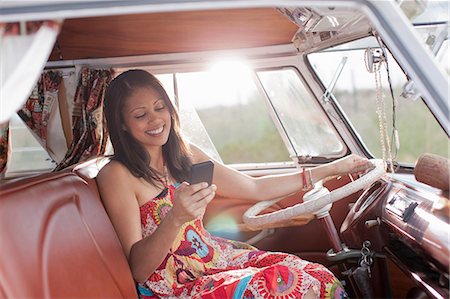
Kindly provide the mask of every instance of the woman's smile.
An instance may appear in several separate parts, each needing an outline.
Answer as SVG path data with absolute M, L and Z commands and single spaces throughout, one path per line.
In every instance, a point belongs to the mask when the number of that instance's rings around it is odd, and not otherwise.
M 166 125 L 162 125 L 161 127 L 151 130 L 149 130 L 145 131 L 145 133 L 154 137 L 159 137 L 160 134 L 161 136 L 164 130 L 165 126 Z

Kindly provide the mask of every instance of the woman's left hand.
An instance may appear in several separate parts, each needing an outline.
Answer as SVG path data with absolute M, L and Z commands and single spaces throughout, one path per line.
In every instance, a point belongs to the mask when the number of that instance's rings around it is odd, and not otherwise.
M 334 175 L 342 175 L 350 173 L 353 174 L 363 174 L 374 168 L 374 165 L 366 158 L 362 157 L 358 155 L 353 154 L 335 161 L 331 163 L 333 169 Z

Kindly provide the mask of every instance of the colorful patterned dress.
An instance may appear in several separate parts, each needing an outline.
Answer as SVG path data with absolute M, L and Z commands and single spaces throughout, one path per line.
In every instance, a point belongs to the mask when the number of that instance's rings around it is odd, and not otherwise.
M 138 284 L 139 298 L 232 298 L 301 298 L 311 288 L 321 298 L 346 298 L 346 294 L 340 283 L 331 272 L 321 265 L 305 261 L 293 255 L 282 253 L 264 252 L 246 244 L 211 236 L 203 226 L 202 221 L 198 219 L 183 225 L 166 258 L 154 273 L 143 283 Z M 143 238 L 151 235 L 156 229 L 172 206 L 173 194 L 176 186 L 169 186 L 154 199 L 141 206 L 140 210 Z

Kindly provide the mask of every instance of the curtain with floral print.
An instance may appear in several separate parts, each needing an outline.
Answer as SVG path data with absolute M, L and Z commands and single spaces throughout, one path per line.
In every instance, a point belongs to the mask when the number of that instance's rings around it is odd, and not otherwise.
M 19 110 L 29 95 L 39 76 L 42 72 L 50 54 L 61 26 L 61 22 L 51 21 L 32 21 L 34 22 L 11 23 L 0 23 L 0 59 L 1 63 L 0 74 L 0 103 L 2 108 L 0 111 L 0 123 L 7 122 L 13 114 Z
M 9 127 L 8 123 L 5 123 L 0 125 L 0 178 L 3 178 L 5 174 L 9 153 Z
M 38 76 L 42 71 L 53 47 L 54 42 L 61 26 L 61 22 L 48 20 L 50 21 L 35 21 L 19 23 L 0 23 L 0 62 L 2 66 L 0 70 L 0 113 L 0 178 L 5 176 L 10 149 L 9 146 L 10 142 L 9 137 L 10 132 L 8 122 L 11 117 L 23 104 L 26 100 L 32 87 L 35 83 Z
M 62 78 L 61 74 L 58 72 L 50 71 L 48 72 L 44 72 L 40 77 L 30 96 L 23 107 L 18 113 L 21 118 L 32 131 L 39 142 L 51 155 L 51 151 L 47 143 L 47 130 L 53 106 L 58 104 L 58 93 Z
M 7 23 L 0 23 L 0 31 L 3 35 L 7 36 L 8 35 L 12 35 L 16 36 L 22 34 L 31 34 L 35 33 L 43 26 L 59 29 L 61 23 L 56 21 L 50 20 L 46 20 L 44 21 L 33 21 L 25 22 L 22 26 L 19 22 Z
M 58 165 L 55 170 L 59 170 L 74 164 L 85 160 L 91 157 L 104 154 L 106 148 L 107 134 L 103 112 L 103 106 L 104 96 L 106 88 L 113 77 L 112 70 L 103 70 L 83 68 L 80 73 L 80 79 L 75 93 L 72 120 L 73 141 L 69 148 L 65 157 Z

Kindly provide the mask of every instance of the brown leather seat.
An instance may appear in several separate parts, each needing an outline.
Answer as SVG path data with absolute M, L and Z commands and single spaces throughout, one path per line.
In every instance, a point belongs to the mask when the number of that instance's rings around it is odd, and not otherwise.
M 127 261 L 123 253 L 118 239 L 94 187 L 89 187 L 86 181 L 72 172 L 60 172 L 8 182 L 0 185 L 0 298 L 58 298 L 62 297 L 83 298 L 137 298 L 136 290 Z

